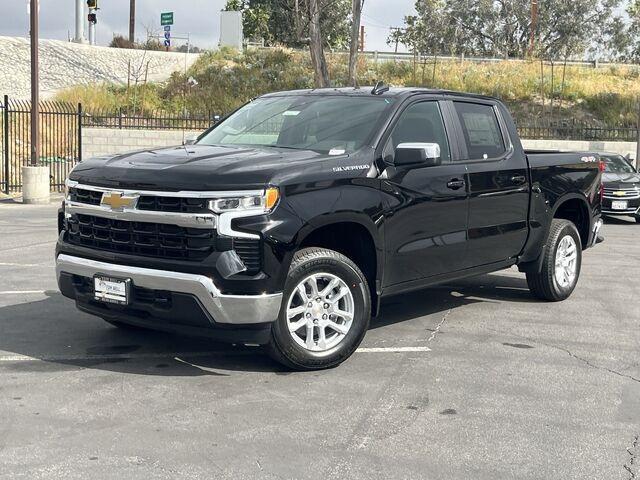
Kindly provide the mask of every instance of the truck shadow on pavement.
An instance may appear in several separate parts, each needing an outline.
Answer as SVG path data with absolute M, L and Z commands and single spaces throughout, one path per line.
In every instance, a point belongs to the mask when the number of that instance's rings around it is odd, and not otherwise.
M 145 330 L 125 330 L 116 328 L 99 319 L 75 310 L 75 304 L 55 291 L 47 291 L 44 299 L 0 307 L 0 372 L 6 374 L 24 372 L 50 372 L 70 370 L 93 369 L 140 375 L 179 376 L 229 376 L 236 372 L 285 372 L 284 368 L 270 359 L 261 348 L 221 344 L 207 339 L 195 338 Z M 393 297 L 383 302 L 381 313 L 371 324 L 371 330 L 379 329 L 433 315 L 438 318 L 442 312 L 470 304 L 482 302 L 536 302 L 527 290 L 525 279 L 493 274 L 473 279 L 459 281 L 449 286 L 442 286 Z

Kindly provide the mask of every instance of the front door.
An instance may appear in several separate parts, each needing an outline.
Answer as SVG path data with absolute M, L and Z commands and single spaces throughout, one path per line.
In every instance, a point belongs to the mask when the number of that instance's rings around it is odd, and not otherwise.
M 463 163 L 453 162 L 448 138 L 439 103 L 435 101 L 420 101 L 410 105 L 402 112 L 385 145 L 383 153 L 386 163 L 393 164 L 393 155 L 397 146 L 402 143 L 436 143 L 440 146 L 442 162 L 440 166 L 388 167 L 382 176 L 382 187 L 388 202 L 388 209 L 385 220 L 385 231 L 386 259 L 384 286 L 390 286 L 452 272 L 463 268 L 466 250 L 468 203 L 466 180 L 466 168 Z

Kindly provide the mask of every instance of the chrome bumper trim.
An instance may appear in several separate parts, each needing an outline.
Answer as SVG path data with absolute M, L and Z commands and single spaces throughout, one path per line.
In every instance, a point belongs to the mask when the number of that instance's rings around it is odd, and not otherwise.
M 175 225 L 182 227 L 208 229 L 215 229 L 217 225 L 217 216 L 214 214 L 208 214 L 202 213 L 194 214 L 171 212 L 150 211 L 126 208 L 121 210 L 113 210 L 109 207 L 98 205 L 93 205 L 75 202 L 65 201 L 65 213 L 68 217 L 74 214 L 80 214 L 125 221 L 157 223 Z
M 106 193 L 113 192 L 118 192 L 128 196 L 148 196 L 171 197 L 196 198 L 216 198 L 235 197 L 240 195 L 247 196 L 259 195 L 264 194 L 264 190 L 220 191 L 161 191 L 130 189 L 124 189 L 116 187 L 101 187 L 92 185 L 82 184 L 76 181 L 68 180 L 66 182 L 67 187 Z
M 223 295 L 210 278 L 203 275 L 190 274 L 107 263 L 72 256 L 61 253 L 56 260 L 56 277 L 59 284 L 61 272 L 92 278 L 96 274 L 132 279 L 133 285 L 154 290 L 161 290 L 194 295 L 215 321 L 222 324 L 248 324 L 267 323 L 275 321 L 279 315 L 282 299 L 282 293 L 258 295 Z

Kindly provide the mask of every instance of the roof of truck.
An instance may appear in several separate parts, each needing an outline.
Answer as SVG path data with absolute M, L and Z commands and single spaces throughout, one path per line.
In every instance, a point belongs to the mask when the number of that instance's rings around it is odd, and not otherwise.
M 475 98 L 491 100 L 497 100 L 496 98 L 478 94 L 445 90 L 414 87 L 391 87 L 386 91 L 376 94 L 372 93 L 374 86 L 361 86 L 356 88 L 352 87 L 329 88 L 307 89 L 282 91 L 266 94 L 263 96 L 308 95 L 333 95 L 356 96 L 402 97 L 404 97 L 420 93 L 457 96 L 471 98 Z

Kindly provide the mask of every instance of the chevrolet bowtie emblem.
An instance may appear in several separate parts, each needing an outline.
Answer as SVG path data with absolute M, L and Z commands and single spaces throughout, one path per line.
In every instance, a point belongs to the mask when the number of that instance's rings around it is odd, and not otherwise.
M 623 191 L 617 191 L 612 193 L 614 194 L 612 195 L 623 197 L 621 196 L 625 196 L 627 194 Z
M 105 206 L 109 206 L 113 210 L 121 210 L 127 207 L 131 208 L 134 207 L 137 201 L 137 197 L 133 196 L 126 196 L 121 193 L 117 192 L 111 192 L 107 193 L 103 193 L 101 205 Z

